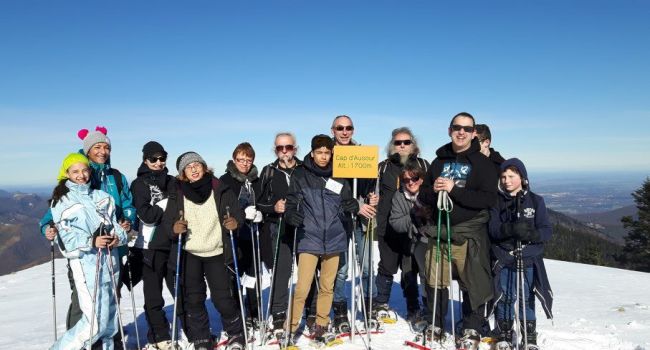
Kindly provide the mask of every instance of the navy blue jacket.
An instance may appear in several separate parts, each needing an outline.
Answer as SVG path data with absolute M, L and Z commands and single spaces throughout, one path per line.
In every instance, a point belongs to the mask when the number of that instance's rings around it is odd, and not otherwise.
M 544 243 L 550 239 L 552 234 L 552 226 L 549 220 L 545 204 L 543 198 L 532 192 L 525 190 L 519 205 L 519 219 L 517 215 L 516 197 L 499 190 L 497 204 L 490 209 L 489 233 L 492 241 L 491 249 L 493 257 L 493 266 L 495 293 L 495 302 L 501 298 L 499 277 L 501 271 L 504 267 L 515 268 L 516 264 L 515 258 L 512 252 L 515 247 L 516 241 L 501 238 L 501 225 L 519 220 L 528 221 L 539 232 L 540 238 L 538 242 L 522 242 L 524 262 L 525 266 L 532 266 L 534 270 L 533 288 L 548 318 L 552 318 L 552 310 L 553 295 L 543 261 Z
M 314 164 L 309 153 L 304 160 L 303 166 L 297 168 L 293 174 L 286 200 L 286 213 L 300 211 L 304 216 L 303 224 L 298 228 L 297 235 L 298 244 L 297 252 L 321 255 L 339 253 L 347 250 L 347 237 L 352 228 L 351 213 L 358 212 L 358 203 L 352 196 L 351 188 L 345 179 L 332 179 L 331 161 L 327 169 L 321 169 Z M 336 193 L 326 188 L 327 180 L 337 181 L 342 187 L 340 193 Z

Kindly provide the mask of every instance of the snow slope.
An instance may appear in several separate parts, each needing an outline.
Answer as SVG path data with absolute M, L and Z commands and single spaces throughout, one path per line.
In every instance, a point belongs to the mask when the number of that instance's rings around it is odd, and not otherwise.
M 544 350 L 611 350 L 615 349 L 650 350 L 650 274 L 595 266 L 547 260 L 547 269 L 555 293 L 554 321 L 546 320 L 538 306 L 539 343 Z M 47 349 L 53 341 L 50 264 L 47 263 L 15 274 L 0 276 L 0 349 Z M 374 349 L 401 349 L 404 341 L 413 337 L 407 325 L 401 318 L 405 316 L 405 307 L 397 280 L 394 284 L 391 303 L 398 311 L 400 319 L 397 324 L 385 325 L 386 333 L 373 336 L 372 343 Z M 69 301 L 69 288 L 66 273 L 65 260 L 59 258 L 56 262 L 57 308 L 57 328 L 60 335 L 65 329 L 65 316 Z M 135 332 L 131 303 L 125 288 L 121 311 L 125 321 L 129 347 L 136 349 Z M 137 320 L 142 344 L 146 342 L 146 324 L 142 308 L 143 303 L 141 283 L 135 289 Z M 218 333 L 220 326 L 218 314 L 208 301 L 214 333 Z M 358 336 L 354 344 L 348 342 L 336 348 L 340 349 L 365 349 Z M 171 296 L 165 295 L 168 301 L 167 314 L 171 315 Z

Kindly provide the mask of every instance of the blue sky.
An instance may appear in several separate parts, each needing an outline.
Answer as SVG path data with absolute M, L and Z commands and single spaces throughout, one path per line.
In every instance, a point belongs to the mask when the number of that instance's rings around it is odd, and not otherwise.
M 650 173 L 650 68 L 650 4 L 644 1 L 482 1 L 478 2 L 388 1 L 107 1 L 0 1 L 0 164 L 0 185 L 52 185 L 62 158 L 82 145 L 76 134 L 79 129 L 105 125 L 113 142 L 112 164 L 133 179 L 141 158 L 141 145 L 150 140 L 160 141 L 170 153 L 172 170 L 177 154 L 195 149 L 221 174 L 236 143 L 250 140 L 258 154 L 256 162 L 260 166 L 274 159 L 271 148 L 275 132 L 285 130 L 296 132 L 303 156 L 313 135 L 328 132 L 333 116 L 347 113 L 355 121 L 357 141 L 384 146 L 393 127 L 411 126 L 420 140 L 424 157 L 431 160 L 437 147 L 449 141 L 445 130 L 452 115 L 465 110 L 492 127 L 494 147 L 507 157 L 518 156 L 535 172 L 632 171 Z

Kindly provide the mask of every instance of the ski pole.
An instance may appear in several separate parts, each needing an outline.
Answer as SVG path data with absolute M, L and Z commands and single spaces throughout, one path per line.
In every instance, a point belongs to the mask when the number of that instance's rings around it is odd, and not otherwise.
M 56 313 L 56 298 L 55 275 L 55 257 L 54 240 L 50 241 L 51 261 L 51 274 L 52 290 L 53 320 L 53 324 L 54 340 L 57 341 L 57 330 L 56 326 L 57 322 Z M 50 229 L 55 227 L 53 223 L 50 223 L 49 225 Z
M 127 349 L 126 342 L 124 334 L 124 330 L 123 321 L 121 315 L 121 309 L 120 302 L 118 297 L 117 288 L 117 284 L 115 279 L 115 275 L 113 265 L 113 261 L 111 253 L 111 250 L 109 246 L 106 247 L 108 253 L 107 256 L 109 272 L 111 276 L 111 280 L 112 284 L 114 297 L 116 301 L 117 307 L 116 313 L 117 313 L 120 330 L 121 339 L 122 343 L 124 349 Z
M 451 317 L 452 335 L 452 339 L 456 339 L 455 332 L 455 317 L 454 306 L 453 291 L 452 268 L 452 257 L 451 234 L 452 234 L 450 222 L 450 217 L 449 212 L 445 210 L 444 212 L 446 216 L 447 243 L 448 254 L 447 261 L 448 259 L 449 277 L 449 291 L 451 307 Z
M 129 282 L 131 300 L 133 317 L 134 321 L 136 336 L 136 340 L 138 349 L 142 349 L 140 343 L 138 326 L 137 319 L 136 307 L 135 303 L 133 287 L 131 267 L 129 255 L 129 252 L 127 251 L 126 259 L 126 263 Z
M 438 212 L 436 246 L 435 261 L 434 288 L 434 291 L 432 320 L 431 341 L 431 348 L 433 348 L 436 316 L 437 306 L 438 289 L 439 285 L 440 271 L 441 249 L 440 245 L 441 229 L 441 215 L 440 211 Z M 441 333 L 444 329 L 444 325 L 442 323 L 442 316 L 440 325 Z M 429 260 L 431 263 L 431 256 Z M 426 336 L 425 341 L 426 343 Z M 442 341 L 442 339 L 439 340 Z
M 178 301 L 178 291 L 180 288 L 179 280 L 180 278 L 180 263 L 182 251 L 182 234 L 179 234 L 178 237 L 177 247 L 176 268 L 175 272 L 174 293 L 174 306 L 173 311 L 172 334 L 172 346 L 176 349 L 178 348 L 177 325 L 176 325 L 178 317 L 177 315 Z M 184 215 L 183 210 L 179 210 L 179 220 L 184 220 Z
M 265 332 L 266 331 L 263 322 L 264 318 L 262 302 L 261 283 L 261 255 L 259 241 L 259 228 L 257 224 L 253 223 L 250 229 L 255 228 L 255 236 L 251 239 L 253 247 L 253 256 L 255 284 L 255 291 L 257 298 L 257 302 L 255 307 L 258 309 L 258 313 L 257 317 L 260 329 L 260 339 L 262 339 Z M 253 232 L 251 230 L 251 236 L 253 236 Z
M 285 329 L 285 335 L 282 344 L 285 349 L 288 344 L 289 338 L 291 335 L 292 331 L 291 331 L 293 319 L 293 303 L 294 285 L 293 280 L 294 276 L 294 266 L 296 259 L 296 251 L 297 237 L 298 227 L 294 227 L 294 232 L 292 246 L 292 254 L 290 275 L 289 284 L 289 294 L 288 317 L 288 329 Z M 300 207 L 300 203 L 299 201 L 296 210 L 298 211 Z
M 265 324 L 269 320 L 271 313 L 271 306 L 273 302 L 275 290 L 274 286 L 275 282 L 279 252 L 280 236 L 281 238 L 283 214 L 281 215 L 278 223 L 277 230 L 277 234 L 275 242 L 274 251 L 274 255 L 272 267 L 272 272 L 270 285 L 269 298 L 266 315 Z M 265 332 L 262 338 L 262 344 L 266 343 L 267 334 Z
M 519 331 L 520 329 L 519 335 L 523 334 L 524 349 L 528 348 L 527 340 L 526 317 L 525 309 L 526 305 L 524 286 L 524 275 L 523 252 L 522 244 L 521 240 L 517 240 L 517 289 L 518 287 L 517 294 L 518 306 L 516 311 L 520 319 L 523 317 L 523 323 L 518 322 L 517 324 Z M 521 216 L 520 212 L 521 208 L 521 203 L 523 199 L 521 190 L 516 195 L 515 199 L 516 209 L 516 216 L 518 222 Z M 521 341 L 518 336 L 518 349 Z
M 97 294 L 99 286 L 99 276 L 101 272 L 101 262 L 103 254 L 101 249 L 98 249 L 97 256 L 95 274 L 95 282 L 92 301 L 92 308 L 91 319 L 90 332 L 87 350 L 91 350 L 93 343 L 93 333 L 94 335 L 93 328 L 94 328 L 97 302 Z
M 238 267 L 237 257 L 235 243 L 232 230 L 229 230 L 229 234 L 230 238 L 234 264 L 235 271 L 236 283 L 238 291 L 238 296 L 240 307 L 241 317 L 243 328 L 244 336 L 246 344 L 248 344 L 248 334 L 246 325 L 245 320 L 245 314 L 242 296 L 242 291 L 241 284 Z M 226 206 L 226 212 L 227 217 L 230 217 L 229 206 Z

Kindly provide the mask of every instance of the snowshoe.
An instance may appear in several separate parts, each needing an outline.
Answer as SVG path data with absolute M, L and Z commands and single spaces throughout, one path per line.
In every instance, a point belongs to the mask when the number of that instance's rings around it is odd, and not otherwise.
M 409 312 L 406 319 L 410 329 L 413 333 L 420 334 L 424 332 L 424 331 L 429 325 L 422 310 L 419 309 L 414 311 Z
M 347 306 L 347 302 L 337 302 L 333 304 L 334 314 L 333 327 L 336 333 L 349 333 L 351 329 L 350 323 L 348 317 Z
M 342 340 L 337 338 L 335 334 L 328 331 L 326 327 L 317 324 L 314 328 L 312 343 L 313 347 L 320 348 L 329 347 L 342 344 L 343 342 Z
M 463 336 L 459 340 L 459 348 L 467 350 L 478 350 L 481 341 L 480 334 L 476 330 L 472 329 L 463 329 Z
M 511 343 L 507 341 L 503 340 L 505 341 L 500 341 L 496 343 L 495 350 L 512 350 L 513 348 Z
M 389 324 L 393 324 L 397 322 L 398 318 L 397 313 L 391 309 L 389 305 L 385 303 L 374 303 L 372 309 L 372 317 L 384 323 Z

